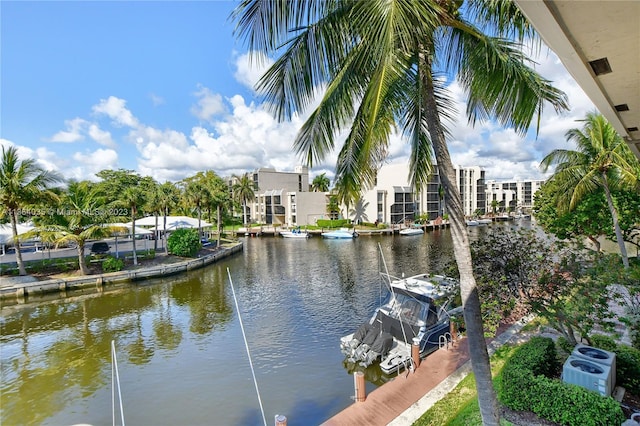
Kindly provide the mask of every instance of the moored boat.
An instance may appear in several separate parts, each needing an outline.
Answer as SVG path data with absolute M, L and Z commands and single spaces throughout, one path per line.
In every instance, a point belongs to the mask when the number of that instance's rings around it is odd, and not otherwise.
M 461 308 L 453 308 L 453 301 L 459 290 L 459 281 L 440 275 L 421 274 L 401 279 L 389 279 L 390 290 L 385 302 L 377 308 L 369 321 L 363 324 L 352 334 L 342 337 L 340 342 L 341 350 L 349 362 L 356 363 L 365 368 L 375 362 L 379 362 L 381 371 L 386 374 L 391 374 L 412 365 L 412 344 L 416 344 L 419 348 L 420 357 L 424 357 L 448 342 L 451 338 L 450 329 L 450 316 Z
M 424 230 L 422 228 L 414 227 L 412 228 L 406 228 L 399 231 L 399 234 L 402 235 L 408 236 L 413 235 L 420 235 L 424 234 Z
M 297 229 L 289 230 L 283 230 L 279 231 L 279 234 L 284 238 L 305 239 L 310 237 L 310 235 L 307 230 L 302 230 L 299 228 L 295 228 Z
M 339 228 L 341 229 L 331 231 L 323 232 L 321 237 L 332 239 L 352 239 L 358 236 L 357 231 L 352 231 L 347 228 Z

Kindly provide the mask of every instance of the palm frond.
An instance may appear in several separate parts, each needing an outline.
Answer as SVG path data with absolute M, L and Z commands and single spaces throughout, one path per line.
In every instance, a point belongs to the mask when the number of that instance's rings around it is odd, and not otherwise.
M 539 123 L 544 104 L 549 103 L 558 111 L 568 109 L 566 94 L 552 86 L 550 81 L 543 78 L 526 64 L 530 61 L 522 51 L 520 45 L 507 39 L 479 36 L 479 31 L 462 30 L 458 28 L 451 28 L 448 32 L 445 47 L 448 69 L 456 71 L 458 80 L 468 93 L 467 106 L 467 114 L 471 124 L 494 117 L 503 125 L 511 127 L 520 134 L 525 134 L 536 116 Z

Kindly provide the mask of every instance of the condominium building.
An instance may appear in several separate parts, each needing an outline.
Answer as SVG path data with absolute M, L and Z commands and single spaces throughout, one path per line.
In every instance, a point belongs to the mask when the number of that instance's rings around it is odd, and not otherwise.
M 293 172 L 287 172 L 277 171 L 272 168 L 262 168 L 255 170 L 252 174 L 254 184 L 255 200 L 250 205 L 249 220 L 257 223 L 292 226 L 301 226 L 315 223 L 316 219 L 326 217 L 327 194 L 318 192 L 310 192 L 308 167 L 298 165 Z
M 513 211 L 520 212 L 530 212 L 533 207 L 535 193 L 542 185 L 546 181 L 542 180 L 529 180 L 503 181 L 499 182 L 491 180 L 487 181 L 486 190 L 487 211 L 492 212 L 495 204 L 496 211 L 505 212 L 509 212 Z
M 416 193 L 409 183 L 409 166 L 405 163 L 384 164 L 378 172 L 374 188 L 364 193 L 361 200 L 352 209 L 347 216 L 355 220 L 395 224 L 415 220 L 424 214 L 428 220 L 433 220 L 446 214 L 446 197 L 441 187 L 439 175 L 436 169 L 422 191 Z M 485 171 L 478 167 L 456 167 L 456 182 L 461 193 L 464 213 L 468 216 L 485 213 L 486 205 Z

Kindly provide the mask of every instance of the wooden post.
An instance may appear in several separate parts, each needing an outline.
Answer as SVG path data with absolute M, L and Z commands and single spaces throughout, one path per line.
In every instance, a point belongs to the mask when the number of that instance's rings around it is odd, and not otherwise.
M 450 332 L 452 340 L 452 343 L 454 343 L 457 339 L 458 338 L 457 333 L 457 328 L 455 322 L 451 321 L 450 324 Z
M 355 395 L 356 402 L 364 402 L 366 398 L 365 380 L 364 373 L 360 371 L 354 373 L 354 377 Z
M 276 416 L 275 414 L 275 426 L 287 426 L 287 420 L 286 416 L 277 414 Z
M 420 363 L 420 350 L 419 343 L 420 343 L 419 339 L 415 338 L 414 337 L 413 342 L 411 349 L 412 358 L 415 368 L 419 367 Z

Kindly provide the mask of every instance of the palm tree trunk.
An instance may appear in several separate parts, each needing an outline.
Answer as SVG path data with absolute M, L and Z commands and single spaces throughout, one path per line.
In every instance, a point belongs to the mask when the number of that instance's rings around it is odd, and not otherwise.
M 216 249 L 220 247 L 221 235 L 221 207 L 219 204 L 217 207 L 217 240 Z
M 246 200 L 243 200 L 243 224 L 245 227 L 245 229 L 247 224 L 246 220 L 247 216 L 246 210 L 247 212 Z
M 135 210 L 136 209 L 132 208 L 132 240 L 133 258 L 133 262 L 134 266 L 138 266 L 136 248 L 135 227 L 136 225 L 135 216 Z
M 158 236 L 159 232 L 158 231 L 158 212 L 156 211 L 154 212 L 155 220 L 155 228 L 154 249 L 154 253 L 157 252 Z
M 78 241 L 77 248 L 78 257 L 79 263 L 79 268 L 82 275 L 89 275 L 89 271 L 85 261 L 85 248 L 84 241 Z
M 620 227 L 618 219 L 617 211 L 614 205 L 608 184 L 607 178 L 605 173 L 603 171 L 602 176 L 603 181 L 603 185 L 605 192 L 607 201 L 611 214 L 614 228 L 618 245 L 619 245 L 620 251 L 622 258 L 623 264 L 625 269 L 629 269 L 629 262 L 625 244 Z
M 460 276 L 460 282 L 464 319 L 466 325 L 472 369 L 475 375 L 476 387 L 482 420 L 484 425 L 498 425 L 500 418 L 497 399 L 491 376 L 490 361 L 485 340 L 481 312 L 481 305 L 472 266 L 472 261 L 469 240 L 465 224 L 460 193 L 456 185 L 455 172 L 448 150 L 439 117 L 433 85 L 431 78 L 427 71 L 422 73 L 421 79 L 424 86 L 424 110 L 430 136 L 436 158 L 440 178 L 447 197 L 447 209 L 450 219 L 454 253 Z M 431 69 L 426 58 L 425 70 Z
M 25 266 L 23 261 L 22 256 L 20 249 L 20 243 L 18 235 L 17 226 L 17 211 L 13 208 L 10 212 L 10 218 L 12 229 L 14 248 L 16 255 L 16 260 L 19 270 L 19 275 L 22 276 L 27 275 Z
M 168 212 L 168 208 L 166 207 L 164 208 L 163 225 L 163 236 L 164 242 L 165 254 L 169 255 L 168 254 L 167 236 L 166 231 L 166 224 Z

